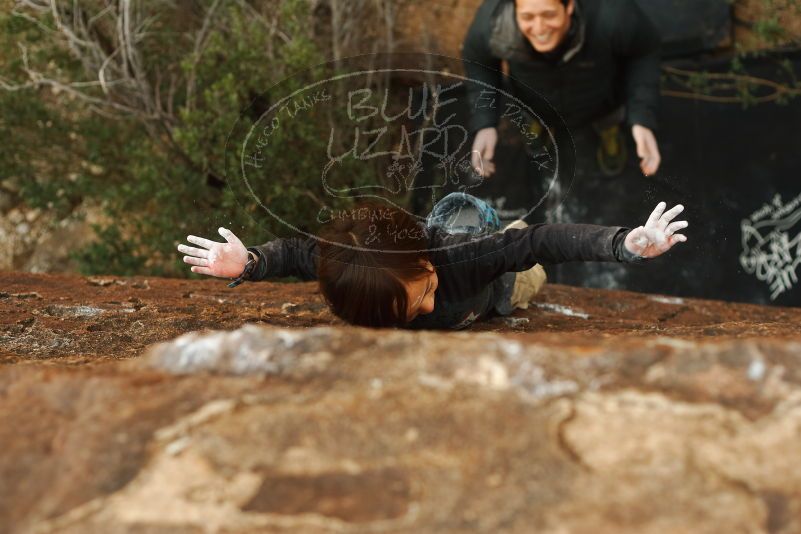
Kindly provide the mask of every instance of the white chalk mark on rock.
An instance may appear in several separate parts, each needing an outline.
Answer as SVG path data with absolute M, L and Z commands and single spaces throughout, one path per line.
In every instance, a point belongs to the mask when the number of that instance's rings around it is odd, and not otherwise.
M 555 313 L 573 317 L 578 317 L 584 319 L 589 319 L 589 314 L 579 311 L 574 310 L 568 307 L 556 304 L 548 303 L 533 303 L 539 308 Z
M 684 299 L 678 297 L 674 297 L 660 296 L 650 296 L 649 299 L 655 302 L 662 303 L 662 304 L 681 305 L 685 304 Z

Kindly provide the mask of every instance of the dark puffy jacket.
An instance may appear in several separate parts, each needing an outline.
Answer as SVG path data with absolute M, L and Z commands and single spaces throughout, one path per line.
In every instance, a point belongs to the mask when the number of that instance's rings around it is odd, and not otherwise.
M 509 302 L 516 272 L 527 270 L 537 264 L 549 264 L 573 261 L 638 261 L 624 250 L 623 243 L 629 230 L 625 228 L 578 224 L 538 224 L 522 229 L 510 229 L 503 232 L 481 237 L 448 234 L 440 229 L 431 229 L 429 236 L 430 258 L 437 271 L 439 282 L 435 295 L 435 308 L 433 313 L 419 316 L 409 324 L 408 328 L 423 328 L 458 329 L 468 326 L 477 319 L 496 314 L 510 314 Z M 250 279 L 256 281 L 266 278 L 295 276 L 304 280 L 316 280 L 318 252 L 316 239 L 291 238 L 274 240 L 262 245 L 247 248 L 260 256 L 257 267 Z
M 557 111 L 570 129 L 586 126 L 611 114 L 623 104 L 626 108 L 626 120 L 629 125 L 639 124 L 655 130 L 659 93 L 659 38 L 657 30 L 633 0 L 577 0 L 570 31 L 556 58 L 538 53 L 518 29 L 513 0 L 485 0 L 479 9 L 464 41 L 462 56 L 467 77 L 497 88 L 502 88 L 501 61 L 508 61 L 513 94 L 524 102 L 533 100 L 530 93 L 520 83 L 542 95 Z M 482 87 L 477 84 L 468 84 L 472 112 L 471 130 L 497 126 L 500 109 L 477 105 Z

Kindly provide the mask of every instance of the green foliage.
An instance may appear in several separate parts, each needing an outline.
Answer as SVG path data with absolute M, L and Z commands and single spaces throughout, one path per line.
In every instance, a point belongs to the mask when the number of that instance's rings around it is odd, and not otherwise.
M 264 19 L 254 14 L 253 3 L 220 1 L 200 50 L 196 40 L 203 17 L 187 22 L 167 3 L 145 3 L 153 18 L 145 40 L 137 45 L 150 82 L 162 99 L 172 94 L 170 120 L 143 121 L 133 117 L 106 117 L 85 101 L 44 87 L 12 92 L 0 91 L 0 133 L 6 141 L 0 147 L 0 168 L 21 185 L 20 195 L 27 204 L 67 213 L 83 199 L 102 206 L 110 224 L 95 227 L 97 241 L 72 255 L 83 273 L 92 273 L 192 276 L 175 248 L 190 233 L 216 239 L 218 226 L 229 227 L 247 243 L 260 243 L 288 231 L 274 219 L 266 215 L 226 170 L 237 167 L 237 150 L 225 150 L 232 128 L 248 129 L 259 116 L 253 109 L 243 114 L 255 98 L 291 75 L 280 90 L 285 94 L 322 74 L 317 66 L 325 59 L 314 39 L 307 0 L 292 0 L 280 2 L 280 32 L 272 32 Z M 325 153 L 329 116 L 321 111 L 308 112 L 302 121 L 291 121 L 271 142 L 265 178 L 254 185 L 257 198 L 268 204 L 278 217 L 313 221 L 321 205 L 307 193 L 320 178 L 320 166 L 303 153 Z M 0 14 L 0 76 L 17 84 L 27 82 L 16 43 L 24 44 L 31 64 L 67 83 L 93 79 L 56 33 L 45 30 L 53 25 L 48 15 L 34 22 L 9 14 Z M 367 179 L 365 165 L 349 174 L 353 185 Z M 84 89 L 90 97 L 107 98 L 98 87 Z M 86 2 L 88 15 L 97 15 L 99 7 Z M 212 1 L 198 3 L 210 9 Z
M 70 258 L 82 265 L 101 265 L 106 266 L 106 271 L 95 271 L 89 270 L 90 274 L 94 272 L 101 273 L 111 273 L 119 275 L 136 275 L 142 273 L 147 262 L 147 258 L 132 252 L 137 244 L 132 240 L 127 239 L 122 236 L 119 227 L 113 225 L 104 227 L 99 225 L 91 225 L 99 239 L 82 250 L 73 252 Z
M 689 88 L 696 92 L 703 93 L 708 92 L 710 83 L 709 81 L 708 72 L 704 71 L 702 72 L 693 72 L 688 78 L 687 83 Z
M 778 16 L 774 15 L 759 20 L 754 23 L 754 31 L 761 39 L 768 43 L 777 43 L 786 37 L 786 32 L 780 23 Z

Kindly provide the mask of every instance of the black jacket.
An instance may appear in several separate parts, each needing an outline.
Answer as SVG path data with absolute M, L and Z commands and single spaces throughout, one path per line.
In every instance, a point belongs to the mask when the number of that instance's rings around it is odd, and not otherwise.
M 513 0 L 485 0 L 479 9 L 463 43 L 462 55 L 466 76 L 495 88 L 502 88 L 501 60 L 508 61 L 512 94 L 526 103 L 535 100 L 523 85 L 539 93 L 556 109 L 570 129 L 586 126 L 609 115 L 622 105 L 626 106 L 628 125 L 639 124 L 655 130 L 660 81 L 659 52 L 660 40 L 656 29 L 633 0 L 577 0 L 569 35 L 557 53 L 545 55 L 537 52 L 517 28 Z M 482 88 L 480 84 L 467 84 L 471 107 L 471 131 L 497 126 L 500 109 L 479 105 L 479 98 Z
M 437 270 L 439 285 L 435 293 L 435 310 L 430 314 L 419 316 L 409 324 L 408 328 L 464 328 L 477 319 L 496 314 L 507 314 L 511 312 L 508 303 L 514 283 L 514 273 L 529 269 L 538 263 L 547 264 L 575 261 L 634 261 L 622 246 L 628 232 L 627 228 L 576 224 L 538 224 L 522 229 L 509 229 L 504 232 L 481 237 L 448 234 L 439 229 L 432 229 L 429 233 L 430 260 Z M 250 278 L 254 281 L 275 277 L 295 276 L 303 280 L 316 280 L 318 252 L 316 239 L 291 238 L 274 240 L 259 246 L 247 247 L 260 256 L 258 266 Z

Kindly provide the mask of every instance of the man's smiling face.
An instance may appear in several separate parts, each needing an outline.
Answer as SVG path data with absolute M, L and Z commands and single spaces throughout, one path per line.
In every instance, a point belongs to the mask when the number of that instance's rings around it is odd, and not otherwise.
M 517 26 L 537 52 L 546 53 L 555 50 L 566 36 L 570 27 L 571 16 L 575 8 L 574 0 L 570 0 L 566 6 L 559 0 L 515 0 Z

